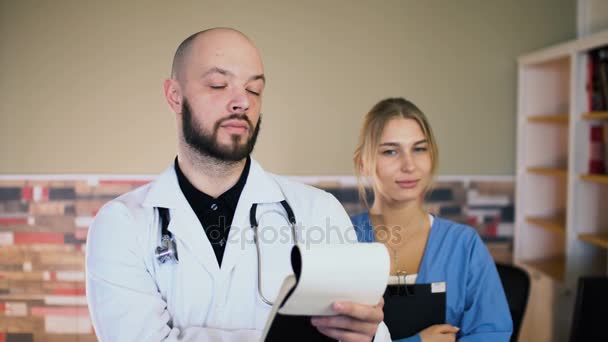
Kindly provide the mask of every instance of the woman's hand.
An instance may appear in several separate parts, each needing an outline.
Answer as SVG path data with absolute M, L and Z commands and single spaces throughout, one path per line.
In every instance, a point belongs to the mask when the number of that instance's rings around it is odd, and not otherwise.
M 441 324 L 439 325 L 433 325 L 421 331 L 419 334 L 422 342 L 456 342 L 456 334 L 460 329 L 449 324 Z

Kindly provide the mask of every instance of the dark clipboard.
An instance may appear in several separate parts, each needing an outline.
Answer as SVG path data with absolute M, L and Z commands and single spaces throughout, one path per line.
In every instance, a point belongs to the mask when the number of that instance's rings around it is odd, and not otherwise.
M 311 316 L 301 316 L 277 314 L 267 335 L 265 341 L 270 342 L 299 341 L 310 341 L 333 342 L 337 340 L 328 337 L 320 333 L 315 326 L 312 325 L 311 320 Z
M 384 295 L 384 321 L 388 328 L 392 339 L 406 338 L 415 335 L 426 328 L 432 325 L 445 323 L 446 307 L 446 288 L 445 283 L 401 285 L 388 285 Z
M 302 341 L 306 341 L 333 342 L 338 341 L 320 333 L 316 327 L 311 324 L 311 316 L 303 315 L 286 315 L 276 312 L 272 318 L 272 322 L 264 341 L 269 342 Z M 294 248 L 291 255 L 292 266 L 297 280 L 301 273 L 301 260 L 299 252 Z M 297 282 L 292 288 L 287 291 L 281 302 L 282 307 L 296 288 Z

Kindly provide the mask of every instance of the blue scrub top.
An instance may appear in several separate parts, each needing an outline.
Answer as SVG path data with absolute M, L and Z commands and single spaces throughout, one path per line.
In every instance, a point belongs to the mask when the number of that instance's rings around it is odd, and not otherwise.
M 440 218 L 434 217 L 416 281 L 418 283 L 446 282 L 446 323 L 460 328 L 457 337 L 458 341 L 482 341 L 509 342 L 512 331 L 512 321 L 506 297 L 494 262 L 485 245 L 476 231 L 471 227 Z M 368 212 L 351 217 L 359 242 L 374 242 L 375 238 Z M 411 337 L 394 341 L 420 341 L 419 334 Z

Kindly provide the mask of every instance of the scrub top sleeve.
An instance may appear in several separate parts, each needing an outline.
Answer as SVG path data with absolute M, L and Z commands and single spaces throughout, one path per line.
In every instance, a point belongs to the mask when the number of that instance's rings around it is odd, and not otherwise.
M 169 326 L 171 317 L 154 281 L 145 264 L 145 246 L 140 243 L 138 233 L 144 232 L 124 204 L 114 201 L 103 207 L 94 220 L 88 232 L 86 251 L 86 292 L 89 309 L 97 337 L 101 341 L 242 341 L 259 339 L 260 332 L 251 330 L 231 331 L 194 327 L 181 330 Z
M 466 277 L 466 294 L 463 317 L 458 335 L 458 341 L 499 341 L 509 342 L 512 331 L 512 321 L 508 305 L 500 279 L 493 260 L 485 245 L 476 232 L 471 242 L 470 259 L 468 273 Z

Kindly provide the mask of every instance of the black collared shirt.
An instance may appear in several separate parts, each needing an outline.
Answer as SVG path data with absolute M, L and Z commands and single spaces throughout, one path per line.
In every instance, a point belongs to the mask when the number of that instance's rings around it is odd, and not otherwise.
M 221 265 L 228 235 L 239 199 L 248 177 L 251 161 L 248 157 L 242 173 L 236 184 L 218 197 L 214 198 L 196 189 L 186 177 L 181 170 L 176 157 L 175 162 L 175 169 L 179 185 L 188 202 L 198 218 L 212 246 L 217 259 L 218 264 L 221 268 Z

